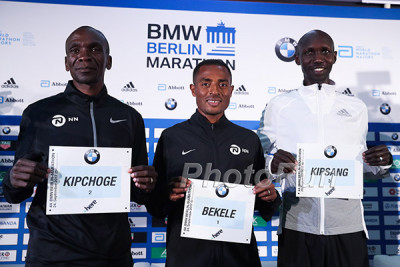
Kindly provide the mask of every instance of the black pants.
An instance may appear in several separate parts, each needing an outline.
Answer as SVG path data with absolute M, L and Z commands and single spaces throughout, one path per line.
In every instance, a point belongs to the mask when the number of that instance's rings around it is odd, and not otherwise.
M 278 238 L 278 267 L 369 267 L 368 252 L 366 242 L 367 240 L 364 231 L 354 233 L 337 235 L 315 235 L 282 228 L 282 233 Z

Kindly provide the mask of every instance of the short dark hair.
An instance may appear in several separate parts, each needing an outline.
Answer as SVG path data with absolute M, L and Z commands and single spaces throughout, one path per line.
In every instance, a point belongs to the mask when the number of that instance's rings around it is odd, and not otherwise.
M 232 75 L 230 70 L 228 66 L 225 62 L 220 59 L 206 59 L 198 64 L 194 69 L 193 72 L 193 83 L 195 82 L 195 78 L 197 75 L 199 71 L 202 66 L 206 66 L 213 65 L 225 67 L 228 70 L 231 81 L 232 81 Z
M 327 39 L 331 44 L 333 51 L 334 49 L 334 42 L 330 35 L 325 32 L 321 30 L 315 29 L 316 30 L 312 30 L 303 35 L 298 42 L 298 43 L 295 50 L 296 55 L 298 56 L 300 52 L 300 50 L 304 44 L 305 43 L 307 42 L 311 35 L 320 35 Z
M 80 30 L 88 30 L 93 31 L 97 33 L 104 39 L 105 43 L 105 51 L 108 56 L 110 52 L 110 49 L 108 41 L 104 34 L 100 31 L 90 26 L 82 26 L 76 29 L 70 34 L 66 40 L 65 44 L 66 52 L 68 55 L 68 51 L 67 44 L 72 35 L 76 32 Z

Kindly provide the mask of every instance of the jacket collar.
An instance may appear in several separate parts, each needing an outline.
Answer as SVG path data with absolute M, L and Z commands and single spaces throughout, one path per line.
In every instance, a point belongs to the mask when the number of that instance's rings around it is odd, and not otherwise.
M 215 130 L 222 129 L 230 123 L 230 122 L 226 117 L 224 113 L 222 117 L 221 117 L 219 121 L 213 124 L 209 122 L 207 118 L 205 117 L 196 109 L 196 112 L 191 116 L 190 120 L 195 123 L 201 126 L 206 128 Z
M 299 90 L 303 96 L 309 96 L 316 95 L 320 90 L 323 94 L 330 95 L 334 95 L 336 91 L 336 86 L 334 85 L 327 84 L 325 83 L 321 84 L 321 88 L 319 90 L 319 87 L 317 83 L 314 84 L 306 86 L 302 85 L 299 89 Z
M 100 93 L 94 96 L 90 96 L 85 94 L 76 89 L 71 79 L 68 83 L 64 93 L 65 94 L 67 99 L 68 99 L 74 103 L 80 105 L 87 105 L 91 102 L 93 102 L 96 104 L 102 103 L 106 96 L 108 95 L 107 90 L 105 84 L 104 86 Z

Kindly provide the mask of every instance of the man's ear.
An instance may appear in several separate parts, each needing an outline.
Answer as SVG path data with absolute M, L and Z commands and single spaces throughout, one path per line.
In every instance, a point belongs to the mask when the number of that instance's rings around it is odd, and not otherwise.
M 190 89 L 192 93 L 192 96 L 196 97 L 195 90 L 195 85 L 194 84 L 190 84 Z
M 112 58 L 109 54 L 107 57 L 107 62 L 106 67 L 109 71 L 111 69 L 112 65 Z
M 334 60 L 333 64 L 336 62 L 337 58 L 337 51 L 334 51 Z
M 67 63 L 67 56 L 65 56 L 65 67 L 66 71 L 70 71 L 69 67 Z
M 298 56 L 299 55 L 295 55 L 295 61 L 297 65 L 300 65 L 300 60 Z

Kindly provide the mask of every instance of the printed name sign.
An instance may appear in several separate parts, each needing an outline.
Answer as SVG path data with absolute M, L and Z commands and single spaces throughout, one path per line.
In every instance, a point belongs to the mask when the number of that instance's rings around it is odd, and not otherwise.
M 98 213 L 129 212 L 130 208 L 130 189 L 131 179 L 128 171 L 131 166 L 131 148 L 75 147 L 50 146 L 49 151 L 49 160 L 48 165 L 51 170 L 48 180 L 46 214 L 65 214 Z
M 185 237 L 209 240 L 242 243 L 250 243 L 251 239 L 252 222 L 254 209 L 255 197 L 252 190 L 253 186 L 247 186 L 236 184 L 190 179 L 192 183 L 186 194 L 183 218 L 181 232 L 181 237 Z
M 296 174 L 296 196 L 301 197 L 341 198 L 359 199 L 363 199 L 363 173 L 362 152 L 363 146 L 359 145 L 348 145 L 306 144 L 302 143 L 297 145 L 297 156 L 298 166 Z

